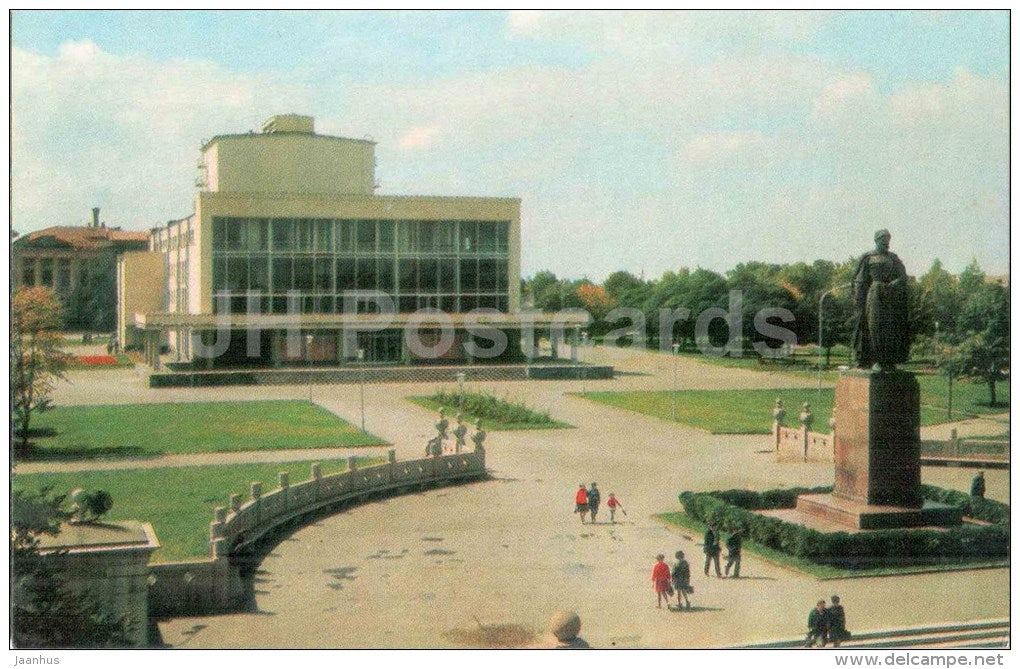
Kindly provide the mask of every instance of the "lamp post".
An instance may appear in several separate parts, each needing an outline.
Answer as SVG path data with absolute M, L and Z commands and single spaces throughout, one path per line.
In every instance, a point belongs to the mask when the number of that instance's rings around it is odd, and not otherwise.
M 465 380 L 466 374 L 463 372 L 458 372 L 456 375 L 459 387 L 459 406 L 458 413 L 463 415 L 464 397 L 464 389 L 463 385 Z
M 306 364 L 311 368 L 311 347 L 314 338 L 312 334 L 305 335 L 305 352 Z M 309 392 L 309 402 L 312 403 L 312 381 L 311 374 L 309 374 L 309 384 L 308 388 Z
M 582 396 L 586 396 L 586 369 L 584 366 L 584 362 L 583 358 L 584 350 L 588 345 L 589 334 L 587 330 L 581 330 L 581 350 L 578 355 L 578 363 L 581 375 L 582 383 Z
M 831 288 L 823 293 L 819 299 L 818 320 L 819 318 L 818 329 L 818 392 L 820 393 L 822 389 L 822 355 L 823 333 L 823 306 L 825 298 L 839 289 L 848 287 L 852 284 L 847 283 Z
M 365 356 L 365 351 L 362 347 L 357 350 L 357 359 L 359 363 L 360 371 L 360 403 L 361 425 L 361 431 L 365 434 L 365 405 L 364 396 L 365 374 L 364 360 Z
M 673 384 L 671 413 L 672 421 L 676 423 L 677 417 L 677 396 L 678 374 L 677 366 L 678 364 L 678 356 L 680 348 L 680 344 L 678 342 L 674 342 L 671 347 L 673 356 Z

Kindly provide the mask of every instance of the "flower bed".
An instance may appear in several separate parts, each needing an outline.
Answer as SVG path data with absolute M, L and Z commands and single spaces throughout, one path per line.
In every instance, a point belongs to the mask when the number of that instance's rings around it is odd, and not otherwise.
M 994 560 L 1008 557 L 1010 535 L 1008 506 L 991 500 L 975 500 L 960 492 L 923 485 L 922 492 L 926 500 L 957 506 L 963 510 L 964 515 L 990 524 L 984 525 L 967 524 L 942 530 L 926 529 L 903 529 L 856 532 L 822 532 L 762 514 L 757 511 L 795 507 L 799 494 L 824 494 L 832 491 L 831 487 L 764 491 L 732 490 L 702 493 L 684 492 L 679 497 L 687 515 L 701 522 L 715 521 L 724 533 L 741 527 L 751 541 L 776 551 L 817 564 L 850 569 L 867 569 L 880 565 L 939 564 Z
M 108 366 L 121 364 L 115 356 L 111 355 L 87 355 L 83 356 L 75 356 L 74 363 L 85 366 Z

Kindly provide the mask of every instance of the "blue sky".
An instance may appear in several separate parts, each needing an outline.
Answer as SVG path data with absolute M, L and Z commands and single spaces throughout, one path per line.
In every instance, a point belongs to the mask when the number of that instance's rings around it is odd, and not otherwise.
M 991 273 L 1008 271 L 1008 14 L 1004 12 L 705 12 L 679 13 L 461 12 L 18 12 L 12 19 L 13 225 L 20 231 L 83 221 L 90 206 L 101 205 L 108 223 L 140 230 L 190 212 L 198 141 L 214 134 L 249 130 L 274 113 L 311 113 L 321 131 L 377 139 L 381 192 L 522 197 L 525 275 L 546 267 L 562 275 L 601 278 L 617 268 L 654 275 L 683 266 L 725 270 L 742 261 L 842 260 L 869 247 L 872 230 L 887 226 L 910 271 L 922 273 L 936 256 L 956 272 L 974 257 Z

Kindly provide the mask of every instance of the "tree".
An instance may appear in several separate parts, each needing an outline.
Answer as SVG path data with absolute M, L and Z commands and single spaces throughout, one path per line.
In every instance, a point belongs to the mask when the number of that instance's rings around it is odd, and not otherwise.
M 988 336 L 986 332 L 972 334 L 959 345 L 958 353 L 962 366 L 969 374 L 981 378 L 988 386 L 990 407 L 997 407 L 996 382 L 1002 379 L 1002 370 L 1009 366 L 1009 348 L 1007 339 Z
M 18 648 L 87 648 L 120 647 L 130 645 L 130 627 L 125 618 L 113 615 L 87 596 L 79 595 L 71 591 L 50 560 L 39 552 L 41 535 L 58 535 L 60 522 L 67 519 L 67 514 L 61 510 L 62 496 L 54 496 L 49 491 L 35 492 L 14 489 L 11 498 L 11 517 L 10 548 L 12 579 L 11 633 L 13 645 Z
M 47 409 L 50 402 L 49 396 L 57 379 L 62 378 L 66 357 L 59 347 L 62 340 L 57 332 L 61 324 L 61 305 L 52 291 L 42 286 L 30 287 L 21 287 L 12 298 L 10 333 L 10 378 L 12 418 L 16 433 L 21 437 L 20 450 L 22 454 L 29 452 L 30 427 L 33 413 Z

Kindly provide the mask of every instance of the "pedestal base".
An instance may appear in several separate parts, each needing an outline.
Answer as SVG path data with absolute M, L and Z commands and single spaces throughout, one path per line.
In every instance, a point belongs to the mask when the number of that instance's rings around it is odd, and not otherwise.
M 962 512 L 959 508 L 926 500 L 920 508 L 864 504 L 829 494 L 818 495 L 802 495 L 797 498 L 796 510 L 802 514 L 817 517 L 835 523 L 859 529 L 890 529 L 929 526 L 953 526 L 962 524 Z

